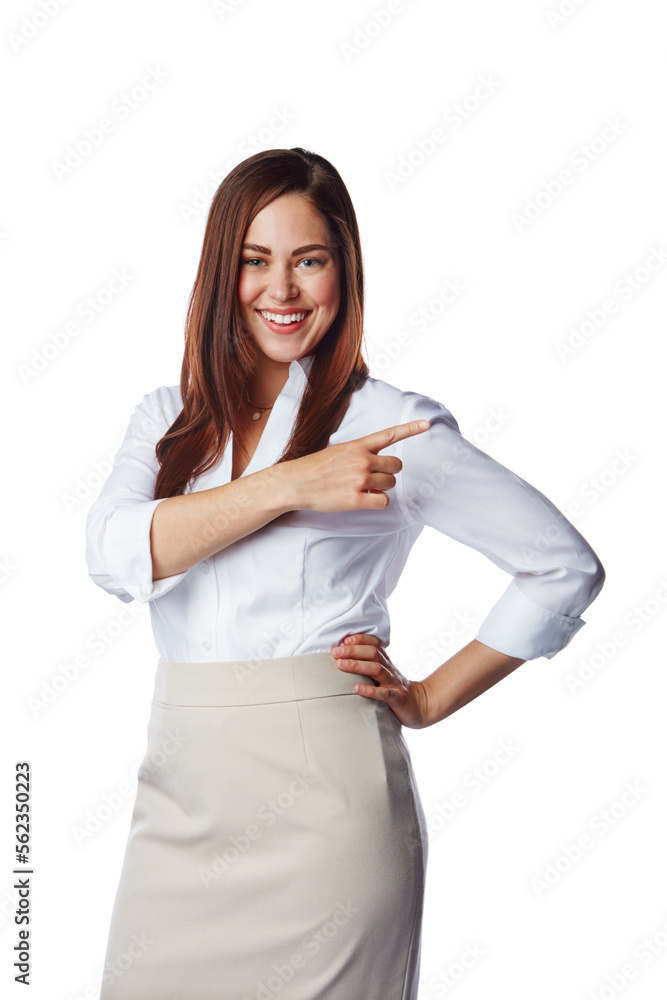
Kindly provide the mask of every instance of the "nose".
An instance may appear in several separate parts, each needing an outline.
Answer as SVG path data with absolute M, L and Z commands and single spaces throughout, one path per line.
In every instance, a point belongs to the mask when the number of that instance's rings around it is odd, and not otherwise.
M 299 295 L 298 285 L 291 266 L 287 265 L 285 268 L 281 269 L 277 267 L 273 268 L 271 278 L 267 286 L 267 291 L 270 297 L 277 302 L 284 302 Z

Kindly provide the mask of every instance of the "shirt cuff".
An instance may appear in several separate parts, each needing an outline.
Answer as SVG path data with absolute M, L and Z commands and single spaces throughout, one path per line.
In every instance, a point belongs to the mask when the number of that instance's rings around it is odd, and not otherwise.
M 147 603 L 163 595 L 175 587 L 186 575 L 189 570 L 154 581 L 150 544 L 150 532 L 153 515 L 157 506 L 164 498 L 155 500 L 130 503 L 116 508 L 106 525 L 106 541 L 109 570 L 111 578 L 139 603 Z
M 581 617 L 574 618 L 554 612 L 537 605 L 525 597 L 514 579 L 481 624 L 476 639 L 494 649 L 507 655 L 527 660 L 543 657 L 550 659 L 567 646 L 573 637 L 586 623 Z

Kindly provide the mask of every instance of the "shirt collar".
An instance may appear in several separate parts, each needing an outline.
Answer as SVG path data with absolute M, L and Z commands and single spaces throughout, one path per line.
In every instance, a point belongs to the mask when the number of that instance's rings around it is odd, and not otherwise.
M 290 364 L 290 373 L 291 375 L 293 365 L 297 365 L 306 373 L 308 373 L 314 360 L 315 355 L 312 353 L 303 356 Z
M 308 373 L 314 360 L 314 355 L 311 354 L 294 360 L 290 363 L 288 377 L 281 393 L 293 399 L 298 399 L 305 389 Z

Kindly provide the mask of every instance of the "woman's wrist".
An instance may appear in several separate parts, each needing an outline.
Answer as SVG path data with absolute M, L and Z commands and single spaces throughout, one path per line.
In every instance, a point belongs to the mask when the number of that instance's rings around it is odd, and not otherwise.
M 287 462 L 281 462 L 252 474 L 261 485 L 264 498 L 263 506 L 275 517 L 293 510 L 301 509 L 296 489 L 292 478 L 286 468 L 291 463 Z

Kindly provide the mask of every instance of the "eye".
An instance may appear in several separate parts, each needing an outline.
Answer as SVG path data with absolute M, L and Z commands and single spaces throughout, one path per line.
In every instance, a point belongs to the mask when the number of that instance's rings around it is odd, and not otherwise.
M 299 267 L 301 264 L 312 265 L 302 268 L 307 270 L 324 264 L 326 262 L 318 258 L 312 257 L 314 258 L 306 258 L 300 261 Z M 244 258 L 242 261 L 242 265 L 250 265 L 252 269 L 255 269 L 255 265 L 259 265 L 264 266 L 264 261 L 259 258 Z

